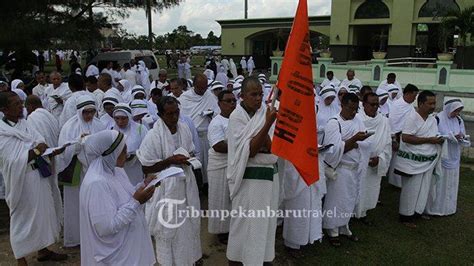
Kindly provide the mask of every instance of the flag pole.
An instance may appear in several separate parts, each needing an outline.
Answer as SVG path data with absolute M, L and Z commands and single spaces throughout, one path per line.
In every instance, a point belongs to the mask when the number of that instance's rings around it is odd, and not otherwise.
M 277 86 L 273 85 L 273 89 L 272 92 L 273 94 L 271 106 L 273 109 L 275 106 L 279 91 L 279 88 Z

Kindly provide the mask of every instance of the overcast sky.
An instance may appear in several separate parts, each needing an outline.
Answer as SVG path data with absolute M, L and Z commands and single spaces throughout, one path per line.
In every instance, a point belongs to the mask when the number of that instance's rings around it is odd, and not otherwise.
M 165 10 L 161 14 L 156 12 L 153 16 L 153 32 L 158 35 L 161 35 L 171 31 L 181 25 L 186 25 L 189 29 L 206 37 L 208 32 L 212 30 L 216 35 L 220 35 L 221 31 L 220 26 L 215 20 L 238 19 L 244 19 L 244 0 L 186 0 L 177 7 Z M 294 16 L 298 0 L 249 0 L 249 18 L 284 17 L 290 17 Z M 134 33 L 138 35 L 143 35 L 147 34 L 147 22 L 144 9 L 139 11 L 132 11 L 129 18 L 123 21 L 123 27 L 130 33 Z M 321 15 L 329 15 L 331 7 L 331 0 L 308 0 L 308 12 L 310 16 Z

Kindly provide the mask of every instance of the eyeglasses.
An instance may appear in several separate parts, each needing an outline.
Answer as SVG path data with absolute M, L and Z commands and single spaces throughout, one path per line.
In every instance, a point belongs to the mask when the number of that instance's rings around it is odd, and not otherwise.
M 221 100 L 221 101 L 229 103 L 235 103 L 238 101 L 235 99 L 227 99 L 225 100 Z

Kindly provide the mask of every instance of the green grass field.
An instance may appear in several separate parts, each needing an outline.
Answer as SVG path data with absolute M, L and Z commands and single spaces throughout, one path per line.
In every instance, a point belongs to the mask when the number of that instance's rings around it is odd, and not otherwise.
M 474 243 L 472 239 L 474 235 L 474 171 L 467 168 L 462 168 L 460 181 L 457 213 L 449 217 L 435 217 L 430 220 L 421 220 L 417 221 L 418 228 L 414 229 L 407 228 L 398 222 L 398 206 L 400 190 L 388 184 L 387 179 L 383 179 L 382 189 L 380 199 L 383 204 L 368 214 L 368 219 L 374 222 L 376 226 L 370 227 L 356 220 L 351 221 L 351 231 L 360 238 L 360 242 L 354 242 L 341 238 L 342 246 L 338 248 L 332 247 L 325 238 L 322 243 L 314 244 L 303 249 L 304 257 L 296 259 L 289 256 L 283 246 L 281 234 L 277 234 L 277 255 L 275 264 L 282 265 L 338 264 L 353 265 L 373 264 L 377 265 L 386 264 L 399 264 L 430 265 L 437 264 L 474 265 Z

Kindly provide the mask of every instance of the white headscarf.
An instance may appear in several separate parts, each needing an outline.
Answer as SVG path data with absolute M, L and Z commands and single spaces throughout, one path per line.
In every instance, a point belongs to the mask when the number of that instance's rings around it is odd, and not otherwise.
M 91 135 L 84 141 L 84 149 L 88 159 L 91 163 L 88 171 L 100 170 L 101 173 L 112 174 L 115 168 L 118 157 L 123 150 L 126 143 L 124 134 L 114 130 L 105 130 Z
M 226 87 L 219 81 L 215 81 L 211 83 L 209 87 L 211 91 L 213 91 L 220 88 L 220 89 L 224 89 Z
M 114 129 L 122 133 L 126 136 L 127 149 L 127 153 L 134 153 L 139 147 L 142 141 L 142 132 L 146 130 L 142 127 L 144 126 L 133 121 L 131 108 L 127 104 L 121 103 L 116 105 L 114 109 L 113 115 L 114 117 L 119 116 L 124 116 L 128 117 L 128 124 L 124 129 L 120 128 L 115 124 L 113 128 Z
M 124 101 L 129 102 L 130 100 L 132 87 L 130 82 L 126 79 L 123 79 L 118 82 L 122 85 L 122 86 L 124 89 L 122 92 L 122 96 L 124 100 Z
M 390 109 L 390 101 L 387 100 L 384 105 L 379 106 L 379 111 L 382 115 L 387 116 L 389 115 Z M 379 98 L 379 104 L 383 99 L 387 99 L 389 96 L 388 92 L 386 90 L 379 88 L 378 88 L 376 92 Z
M 137 85 L 133 87 L 131 91 L 132 98 L 132 102 L 136 94 L 142 93 L 145 97 L 145 100 L 147 96 L 146 93 L 145 89 L 141 86 L 139 85 Z
M 99 119 L 95 117 L 89 122 L 84 121 L 83 115 L 83 111 L 89 109 L 93 109 L 97 110 L 95 99 L 90 95 L 82 95 L 77 100 L 77 113 L 65 123 L 61 130 L 59 138 L 58 145 L 62 146 L 69 141 L 79 141 L 82 134 L 93 134 L 101 131 L 105 129 L 105 127 Z M 75 155 L 81 152 L 80 143 L 66 148 L 65 152 L 58 156 L 58 172 L 62 172 L 70 163 L 74 155 Z M 79 156 L 81 163 L 85 162 L 84 157 Z
M 23 83 L 23 81 L 19 79 L 16 79 L 12 81 L 11 84 L 11 88 L 12 90 L 17 89 L 19 89 L 18 86 L 20 83 Z
M 148 107 L 146 101 L 136 99 L 138 100 L 133 100 L 130 104 L 131 112 L 132 110 L 132 116 L 134 117 L 143 114 L 148 114 Z
M 341 110 L 339 106 L 336 95 L 336 91 L 333 86 L 329 85 L 321 90 L 319 95 L 321 99 L 317 106 L 318 107 L 317 118 L 318 136 L 321 140 L 322 136 L 322 133 L 329 119 L 336 116 Z M 324 100 L 331 96 L 336 97 L 336 99 L 329 105 L 325 104 Z
M 19 88 L 18 87 L 19 84 L 23 83 L 23 81 L 19 79 L 16 79 L 11 82 L 11 90 L 17 94 L 21 100 L 21 101 L 25 101 L 27 97 L 26 93 L 21 89 Z
M 459 143 L 455 137 L 456 135 L 461 134 L 466 135 L 465 129 L 464 122 L 460 117 L 450 117 L 450 114 L 454 111 L 460 108 L 464 108 L 462 100 L 458 98 L 453 99 L 445 99 L 443 107 L 443 111 L 437 114 L 438 122 L 438 130 L 441 135 L 447 135 L 451 137 L 448 140 L 448 155 L 446 158 L 442 158 L 442 166 L 446 168 L 451 169 L 459 167 L 461 152 Z
M 388 92 L 389 100 L 393 101 L 397 99 L 400 94 L 400 91 L 398 87 L 394 84 L 389 84 L 385 87 L 387 91 Z M 394 97 L 392 97 L 392 93 L 394 93 L 397 92 L 397 95 Z

